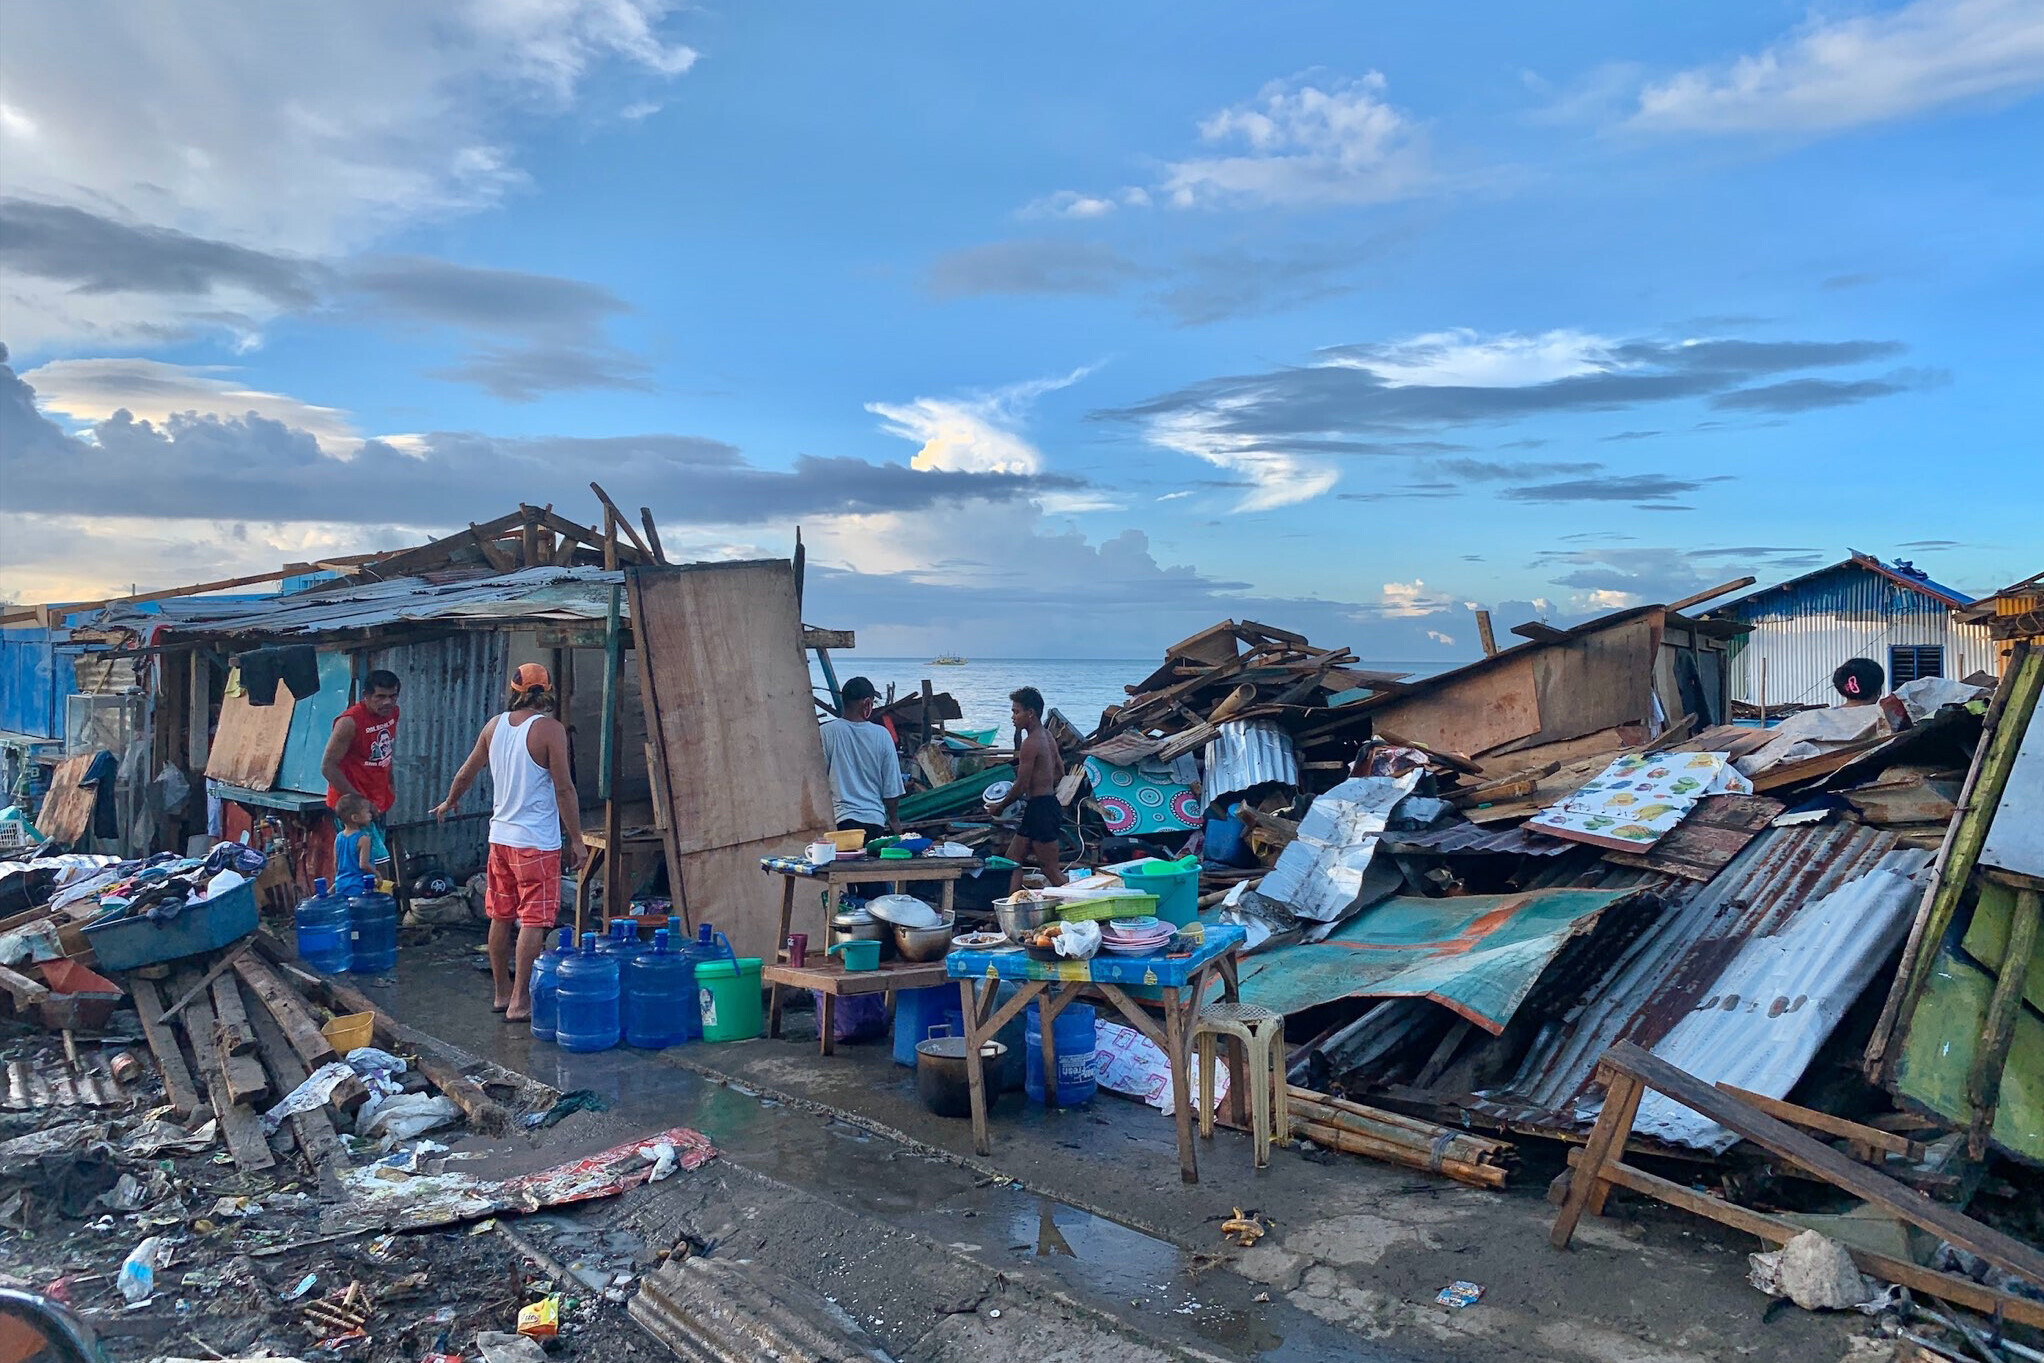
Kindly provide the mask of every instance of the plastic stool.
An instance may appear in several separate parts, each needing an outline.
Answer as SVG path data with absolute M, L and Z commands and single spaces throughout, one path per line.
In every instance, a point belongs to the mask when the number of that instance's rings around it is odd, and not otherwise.
M 1266 1167 L 1274 1131 L 1280 1140 L 1290 1137 L 1282 1013 L 1262 1005 L 1221 1002 L 1202 1007 L 1195 1024 L 1193 1038 L 1199 1066 L 1198 1105 L 1200 1135 L 1211 1139 L 1218 1056 L 1222 1037 L 1234 1037 L 1242 1047 L 1250 1085 L 1250 1103 L 1255 1167 Z

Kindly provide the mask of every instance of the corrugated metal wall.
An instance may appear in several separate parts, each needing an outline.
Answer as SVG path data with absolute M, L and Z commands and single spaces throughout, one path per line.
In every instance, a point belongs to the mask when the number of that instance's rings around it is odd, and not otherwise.
M 443 868 L 458 875 L 480 869 L 486 856 L 488 817 L 492 794 L 487 771 L 465 798 L 462 814 L 440 824 L 428 812 L 443 798 L 452 777 L 471 750 L 481 726 L 500 709 L 508 679 L 506 636 L 501 631 L 472 631 L 432 641 L 367 651 L 356 679 L 371 669 L 386 668 L 402 679 L 401 717 L 394 768 L 396 802 L 388 818 L 408 853 L 429 852 L 440 856 Z
M 1888 648 L 1897 645 L 1936 645 L 1945 648 L 1944 673 L 1952 678 L 1997 669 L 1996 646 L 1984 626 L 1958 623 L 1942 603 L 1864 569 L 1842 569 L 1786 591 L 1765 593 L 1749 605 L 1736 604 L 1725 613 L 1753 625 L 1752 633 L 1734 647 L 1731 682 L 1734 699 L 1761 704 L 1762 658 L 1765 662 L 1765 702 L 1770 705 L 1831 703 L 1836 697 L 1829 680 L 1834 669 L 1849 657 L 1866 656 L 1888 668 Z
M 50 738 L 62 738 L 60 697 L 70 689 L 69 667 L 60 688 L 55 654 L 49 631 L 38 628 L 0 630 L 0 730 Z

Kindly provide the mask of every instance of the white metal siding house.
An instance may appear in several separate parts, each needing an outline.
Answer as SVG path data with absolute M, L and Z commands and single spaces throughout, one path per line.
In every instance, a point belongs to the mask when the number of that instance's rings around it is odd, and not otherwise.
M 1833 670 L 1849 657 L 1870 657 L 1886 670 L 1890 688 L 1920 676 L 1964 677 L 1975 672 L 1998 672 L 1998 648 L 1985 625 L 1958 621 L 1952 612 L 1971 603 L 1971 597 L 1935 582 L 1907 562 L 1888 563 L 1851 550 L 1847 560 L 1755 592 L 1707 613 L 1751 625 L 1751 634 L 1731 641 L 1731 692 L 1734 700 L 1765 707 L 1827 705 L 1838 699 L 1830 684 Z

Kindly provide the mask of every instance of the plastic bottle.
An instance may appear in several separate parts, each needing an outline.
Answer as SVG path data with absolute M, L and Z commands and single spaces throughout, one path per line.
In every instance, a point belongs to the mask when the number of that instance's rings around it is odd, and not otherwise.
M 374 892 L 352 897 L 347 901 L 350 918 L 353 954 L 352 971 L 358 974 L 389 974 L 396 967 L 398 913 L 395 899 L 389 892 L 390 882 L 381 882 Z
M 615 1047 L 620 1039 L 620 982 L 617 956 L 598 954 L 596 933 L 584 933 L 579 952 L 559 962 L 556 970 L 557 992 L 556 1043 L 569 1052 L 595 1052 Z
M 556 947 L 543 951 L 534 963 L 529 988 L 531 1000 L 531 1033 L 537 1040 L 551 1041 L 555 1039 L 557 1028 L 557 972 L 560 962 L 573 955 L 575 951 L 572 928 L 562 928 Z
M 624 1038 L 630 1046 L 647 1049 L 660 1049 L 684 1043 L 691 1039 L 687 1021 L 689 1014 L 698 1011 L 693 959 L 672 949 L 668 931 L 656 931 L 653 950 L 628 958 L 624 967 Z
M 118 1271 L 117 1284 L 124 1298 L 131 1306 L 142 1303 L 154 1295 L 156 1270 L 168 1259 L 168 1246 L 163 1236 L 150 1236 L 139 1242 L 126 1258 Z
M 351 917 L 348 900 L 330 892 L 328 879 L 321 877 L 315 880 L 313 895 L 301 901 L 294 913 L 297 950 L 302 960 L 314 969 L 327 974 L 345 974 L 352 968 L 353 958 Z

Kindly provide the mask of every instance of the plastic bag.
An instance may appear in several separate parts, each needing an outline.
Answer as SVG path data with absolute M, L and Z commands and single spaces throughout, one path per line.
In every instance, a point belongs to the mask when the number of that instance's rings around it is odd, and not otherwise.
M 358 1125 L 358 1134 L 366 1138 L 380 1139 L 382 1148 L 387 1151 L 398 1143 L 458 1120 L 462 1111 L 452 1100 L 442 1096 L 411 1094 L 393 1098 L 376 1106 L 373 1115 Z
M 1053 940 L 1057 954 L 1066 958 L 1079 961 L 1088 960 L 1097 954 L 1102 938 L 1102 931 L 1097 921 L 1086 920 L 1066 923 Z
M 169 1245 L 163 1236 L 150 1236 L 138 1243 L 123 1262 L 118 1274 L 118 1286 L 125 1300 L 131 1305 L 142 1303 L 154 1295 L 156 1270 L 169 1262 Z

